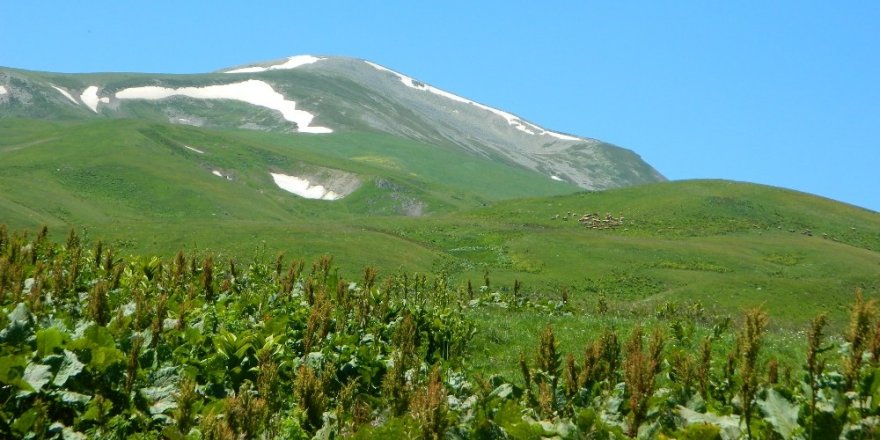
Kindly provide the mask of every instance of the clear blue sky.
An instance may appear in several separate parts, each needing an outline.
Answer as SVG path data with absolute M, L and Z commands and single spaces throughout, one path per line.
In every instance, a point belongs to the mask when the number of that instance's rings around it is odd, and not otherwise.
M 775 185 L 817 194 L 880 211 L 880 1 L 670 2 L 589 2 L 447 1 L 443 2 L 365 1 L 107 1 L 9 1 L 0 10 L 0 65 L 27 69 L 68 72 L 117 71 L 192 73 L 297 54 L 344 55 L 372 60 L 436 86 L 516 114 L 551 129 L 597 138 L 634 150 L 670 179 L 723 178 Z

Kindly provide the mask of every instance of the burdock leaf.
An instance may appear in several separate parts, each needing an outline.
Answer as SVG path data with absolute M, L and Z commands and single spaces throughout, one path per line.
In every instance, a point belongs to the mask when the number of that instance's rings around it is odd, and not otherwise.
M 39 331 L 36 334 L 37 350 L 37 355 L 41 358 L 55 353 L 56 349 L 62 348 L 65 341 L 65 335 L 58 329 L 54 327 L 50 327 Z
M 700 413 L 679 405 L 675 411 L 685 420 L 686 425 L 697 424 L 708 424 L 720 427 L 720 433 L 723 440 L 731 440 L 740 438 L 741 434 L 740 417 L 735 415 L 718 415 L 710 413 Z
M 176 398 L 176 391 L 178 388 L 179 378 L 176 367 L 166 367 L 153 372 L 149 380 L 151 386 L 145 387 L 140 389 L 140 393 L 148 402 L 150 406 L 149 410 L 152 415 L 162 414 L 166 411 L 177 407 Z
M 80 362 L 74 353 L 68 350 L 64 350 L 64 359 L 58 372 L 53 380 L 53 384 L 59 386 L 63 386 L 69 378 L 75 376 L 81 372 L 84 366 L 84 364 Z
M 51 367 L 47 365 L 32 363 L 25 368 L 23 379 L 32 389 L 33 390 L 23 390 L 19 392 L 19 396 L 28 395 L 34 392 L 38 392 L 51 380 L 52 376 Z
M 28 386 L 24 383 L 22 383 L 22 379 L 27 363 L 25 356 L 15 356 L 13 355 L 0 357 L 0 383 L 9 385 L 24 386 Z
M 19 303 L 12 312 L 8 314 L 9 323 L 4 329 L 0 330 L 0 341 L 11 343 L 17 345 L 25 341 L 29 335 L 28 329 L 31 325 L 31 315 L 24 303 Z
M 764 419 L 767 420 L 782 437 L 788 439 L 797 438 L 795 430 L 799 427 L 798 422 L 798 418 L 799 406 L 789 401 L 777 391 L 771 388 L 766 393 L 766 398 L 756 401 L 764 414 Z

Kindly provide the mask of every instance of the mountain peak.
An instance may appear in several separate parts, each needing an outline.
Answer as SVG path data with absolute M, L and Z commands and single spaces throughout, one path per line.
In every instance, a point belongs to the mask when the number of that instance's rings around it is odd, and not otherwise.
M 296 55 L 278 60 L 239 66 L 208 74 L 178 75 L 146 74 L 61 74 L 0 69 L 0 117 L 35 117 L 51 119 L 107 117 L 112 118 L 144 118 L 174 124 L 192 125 L 210 128 L 241 129 L 322 135 L 338 132 L 379 132 L 444 148 L 460 149 L 477 156 L 514 165 L 540 173 L 548 180 L 568 182 L 587 189 L 603 189 L 665 179 L 632 152 L 593 139 L 553 131 L 513 114 L 441 89 L 371 61 L 352 58 L 309 55 Z
M 222 73 L 256 73 L 274 70 L 285 70 L 292 69 L 326 59 L 326 57 L 318 57 L 310 55 L 296 55 L 291 56 L 280 62 L 274 61 L 243 66 L 226 70 L 221 70 Z

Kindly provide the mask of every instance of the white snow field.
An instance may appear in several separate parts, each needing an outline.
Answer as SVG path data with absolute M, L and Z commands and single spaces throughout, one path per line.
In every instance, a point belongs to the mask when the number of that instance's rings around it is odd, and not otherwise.
M 257 66 L 247 67 L 225 71 L 224 73 L 256 73 L 271 70 L 278 70 L 293 69 L 304 65 L 313 63 L 325 59 L 309 55 L 299 55 L 295 56 L 289 57 L 286 62 L 279 64 L 266 67 Z
M 0 95 L 3 95 L 8 93 L 7 88 L 6 90 L 5 86 L 0 85 Z
M 582 140 L 579 138 L 546 130 L 533 124 L 523 121 L 515 115 L 475 102 L 443 90 L 428 85 L 417 81 L 405 75 L 369 61 L 364 61 L 369 65 L 378 70 L 390 73 L 398 77 L 401 82 L 408 87 L 432 93 L 455 101 L 472 105 L 500 116 L 507 120 L 508 124 L 513 126 L 517 129 L 531 135 L 548 135 L 562 140 L 577 141 Z
M 563 179 L 555 175 L 550 175 L 551 179 L 555 181 L 560 181 L 560 182 L 564 181 Z
M 325 200 L 337 200 L 342 198 L 343 196 L 321 185 L 312 185 L 310 181 L 299 177 L 276 173 L 270 173 L 276 185 L 280 188 L 303 198 Z
M 79 104 L 71 94 L 67 91 L 66 90 L 56 86 L 52 85 L 50 86 L 59 92 L 68 99 L 75 104 Z
M 213 169 L 212 174 L 219 177 L 224 177 L 222 173 L 218 170 L 214 170 Z
M 99 99 L 97 92 L 98 92 L 98 86 L 90 86 L 84 90 L 80 97 L 83 103 L 90 108 L 93 112 L 97 113 L 97 106 L 100 100 L 102 103 L 103 101 Z
M 226 99 L 239 101 L 274 110 L 279 111 L 285 119 L 296 124 L 299 132 L 304 133 L 333 133 L 331 128 L 310 125 L 315 115 L 305 111 L 296 109 L 296 101 L 287 100 L 283 95 L 277 92 L 268 84 L 262 81 L 252 79 L 237 83 L 199 87 L 184 87 L 176 89 L 156 86 L 146 86 L 129 88 L 118 91 L 114 96 L 118 99 L 131 99 L 158 100 L 175 96 L 181 96 L 199 99 Z

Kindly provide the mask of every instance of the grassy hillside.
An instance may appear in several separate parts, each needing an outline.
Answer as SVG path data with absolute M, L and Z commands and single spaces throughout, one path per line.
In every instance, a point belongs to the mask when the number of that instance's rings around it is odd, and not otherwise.
M 49 122 L 5 120 L 0 129 L 10 135 L 1 141 L 0 208 L 3 221 L 13 228 L 34 228 L 44 223 L 60 236 L 71 224 L 123 251 L 173 255 L 178 249 L 218 251 L 247 260 L 256 250 L 283 251 L 310 258 L 330 253 L 349 267 L 377 266 L 385 270 L 446 271 L 459 283 L 482 284 L 487 271 L 500 287 L 522 282 L 522 291 L 540 298 L 556 297 L 565 289 L 580 306 L 591 307 L 600 299 L 648 310 L 668 302 L 698 301 L 720 313 L 739 312 L 743 307 L 762 303 L 775 310 L 779 325 L 800 326 L 816 309 L 842 316 L 856 286 L 873 294 L 880 286 L 880 218 L 876 213 L 805 194 L 751 184 L 722 181 L 694 181 L 656 184 L 599 192 L 574 192 L 572 186 L 454 151 L 377 134 L 339 134 L 315 137 L 241 131 L 218 131 L 131 121 Z M 274 186 L 269 171 L 295 174 L 314 166 L 325 166 L 356 175 L 363 183 L 352 195 L 335 202 L 300 199 Z M 597 227 L 609 215 L 616 227 L 594 230 L 577 222 L 584 214 L 595 214 Z M 425 207 L 421 217 L 407 218 L 405 206 L 418 203 Z M 232 180 L 211 175 L 217 169 Z
M 880 214 L 802 193 L 751 184 L 723 181 L 691 181 L 656 184 L 599 192 L 574 192 L 573 186 L 457 152 L 377 134 L 338 134 L 316 137 L 233 130 L 223 131 L 129 121 L 47 122 L 5 120 L 0 127 L 8 136 L 0 140 L 0 219 L 14 229 L 47 226 L 59 240 L 73 225 L 91 241 L 100 239 L 121 254 L 153 254 L 170 257 L 180 249 L 201 254 L 209 250 L 242 261 L 280 252 L 312 261 L 323 255 L 334 255 L 343 277 L 356 278 L 363 267 L 372 266 L 387 274 L 402 271 L 445 274 L 456 289 L 465 289 L 468 281 L 478 297 L 488 277 L 486 292 L 514 293 L 540 304 L 560 300 L 566 291 L 573 316 L 556 316 L 541 308 L 521 310 L 511 316 L 500 310 L 479 318 L 487 330 L 478 334 L 476 344 L 488 350 L 477 364 L 498 356 L 516 357 L 522 347 L 515 343 L 549 322 L 561 321 L 559 340 L 575 342 L 608 318 L 626 328 L 637 316 L 652 316 L 667 308 L 696 308 L 707 317 L 737 316 L 748 307 L 761 305 L 774 312 L 772 326 L 784 341 L 789 330 L 801 329 L 818 311 L 829 311 L 833 328 L 842 330 L 854 290 L 861 287 L 870 298 L 880 294 Z M 363 183 L 352 195 L 335 202 L 300 199 L 274 186 L 269 171 L 297 174 L 318 165 L 354 174 Z M 406 206 L 424 205 L 421 217 L 406 217 Z M 593 229 L 577 221 L 589 213 Z M 606 317 L 595 314 L 602 306 L 611 311 Z M 217 169 L 232 180 L 211 174 Z

